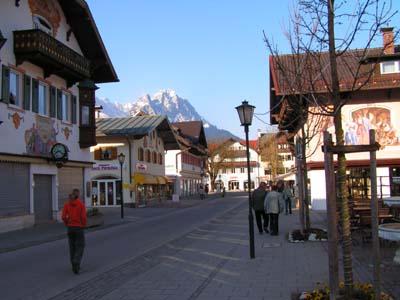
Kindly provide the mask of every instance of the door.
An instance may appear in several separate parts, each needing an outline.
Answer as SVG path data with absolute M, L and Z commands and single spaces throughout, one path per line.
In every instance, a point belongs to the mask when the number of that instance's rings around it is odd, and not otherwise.
M 60 210 L 61 210 L 65 203 L 68 199 L 69 194 L 75 189 L 79 189 L 80 191 L 81 200 L 84 201 L 84 197 L 83 178 L 83 168 L 65 167 L 61 167 L 63 168 L 58 169 L 58 184 L 59 182 L 58 190 L 58 194 L 59 202 L 58 206 Z
M 92 205 L 108 206 L 112 206 L 120 204 L 120 196 L 117 192 L 117 187 L 120 192 L 120 188 L 116 185 L 121 181 L 111 180 L 96 180 L 92 182 Z
M 34 175 L 34 206 L 35 222 L 38 223 L 44 222 L 52 220 L 52 176 L 48 175 Z

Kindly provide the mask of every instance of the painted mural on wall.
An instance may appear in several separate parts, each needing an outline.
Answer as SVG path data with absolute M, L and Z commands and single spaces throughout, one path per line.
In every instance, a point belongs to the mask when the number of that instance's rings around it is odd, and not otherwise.
M 49 156 L 52 146 L 57 142 L 56 137 L 58 133 L 55 127 L 55 121 L 49 118 L 36 115 L 36 123 L 33 123 L 31 128 L 25 131 L 26 153 L 32 155 Z
M 376 138 L 377 142 L 384 146 L 399 145 L 400 143 L 399 132 L 394 125 L 394 118 L 392 110 L 388 107 L 372 106 L 362 107 L 351 111 L 343 116 L 343 122 L 345 134 L 345 143 L 348 145 L 352 145 L 369 144 L 369 129 L 376 129 Z
M 60 26 L 61 18 L 60 12 L 58 10 L 56 3 L 52 0 L 30 0 L 28 1 L 32 14 L 41 16 L 42 17 L 46 19 L 51 24 L 53 31 L 53 35 L 55 36 Z

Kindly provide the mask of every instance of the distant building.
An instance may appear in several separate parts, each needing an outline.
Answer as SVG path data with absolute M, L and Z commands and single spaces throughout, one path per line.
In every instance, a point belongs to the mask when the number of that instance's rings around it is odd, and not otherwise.
M 203 123 L 200 121 L 189 121 L 174 123 L 171 125 L 175 128 L 180 146 L 180 150 L 169 150 L 166 154 L 166 174 L 172 183 L 173 193 L 181 197 L 185 197 L 194 195 L 198 193 L 199 186 L 205 184 L 204 178 L 206 174 L 204 169 L 207 157 L 207 143 L 204 131 Z
M 240 142 L 230 139 L 223 143 L 227 144 L 229 149 L 232 153 L 228 159 L 224 160 L 223 167 L 219 172 L 215 183 L 221 187 L 225 187 L 226 191 L 242 191 L 247 189 L 248 184 L 247 163 L 247 159 L 245 142 Z M 258 144 L 257 140 L 249 140 L 250 150 L 249 148 L 250 156 L 250 165 L 251 187 L 253 189 L 259 185 L 261 172 L 260 163 L 260 156 L 258 152 Z M 214 158 L 218 160 L 218 157 Z
M 82 0 L 57 1 L 53 0 L 31 0 L 27 1 L 0 1 L 0 58 L 1 62 L 0 131 L 0 233 L 58 219 L 64 203 L 74 188 L 80 189 L 82 200 L 89 204 L 87 185 L 92 164 L 89 147 L 96 144 L 95 129 L 95 97 L 96 83 L 114 82 L 118 80 L 87 3 Z
M 97 145 L 91 148 L 92 158 L 95 162 L 90 173 L 91 206 L 113 206 L 121 204 L 121 188 L 125 205 L 139 207 L 145 206 L 151 201 L 160 201 L 172 196 L 169 188 L 168 179 L 165 175 L 165 153 L 169 150 L 180 149 L 172 127 L 165 116 L 143 115 L 134 117 L 118 118 L 101 118 L 96 120 L 96 131 Z M 125 156 L 122 172 L 123 182 L 121 186 L 120 164 L 117 157 L 122 152 Z

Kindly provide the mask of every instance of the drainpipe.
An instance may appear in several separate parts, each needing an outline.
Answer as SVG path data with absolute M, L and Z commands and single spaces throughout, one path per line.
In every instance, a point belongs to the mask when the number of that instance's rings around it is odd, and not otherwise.
M 128 145 L 128 155 L 129 161 L 128 165 L 129 171 L 129 180 L 130 186 L 132 183 L 132 166 L 131 168 L 132 161 L 132 155 L 131 144 L 130 140 L 128 136 L 126 136 L 127 141 Z M 130 196 L 132 199 L 132 190 L 130 190 Z M 136 202 L 136 199 L 135 200 Z

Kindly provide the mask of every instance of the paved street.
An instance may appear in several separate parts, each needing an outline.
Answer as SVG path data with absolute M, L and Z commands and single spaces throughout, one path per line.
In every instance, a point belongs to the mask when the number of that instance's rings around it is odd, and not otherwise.
M 175 209 L 164 209 L 164 212 L 158 211 L 156 217 L 140 218 L 122 225 L 111 227 L 107 229 L 89 232 L 86 237 L 87 246 L 81 273 L 79 276 L 72 274 L 69 263 L 66 239 L 59 240 L 11 252 L 0 254 L 0 277 L 4 280 L 0 280 L 1 299 L 47 299 L 79 284 L 95 278 L 105 272 L 129 262 L 152 249 L 156 248 L 193 230 L 213 218 L 243 202 L 244 198 L 238 195 L 230 198 L 209 200 L 202 204 L 191 208 Z M 101 282 L 107 286 L 107 279 Z M 144 214 L 149 214 L 150 210 L 145 210 Z
M 328 279 L 326 242 L 288 243 L 286 235 L 291 229 L 299 227 L 297 213 L 288 216 L 280 215 L 280 236 L 260 235 L 256 232 L 256 259 L 249 260 L 247 209 L 247 198 L 242 194 L 233 194 L 226 198 L 207 200 L 194 207 L 175 209 L 136 210 L 136 216 L 126 223 L 100 230 L 89 232 L 87 236 L 87 246 L 81 275 L 73 275 L 68 262 L 67 243 L 66 239 L 59 240 L 6 253 L 0 254 L 0 277 L 8 279 L 0 281 L 2 299 L 75 299 L 88 300 L 92 299 L 113 300 L 141 299 L 156 300 L 213 300 L 260 299 L 276 300 L 291 299 L 291 294 L 314 288 L 317 283 L 326 283 Z M 369 281 L 371 271 L 366 262 L 360 264 L 361 255 L 357 254 L 355 274 L 358 279 Z M 324 228 L 325 214 L 312 212 L 313 226 Z M 394 292 L 395 285 L 384 276 L 385 281 L 384 286 L 389 291 Z

